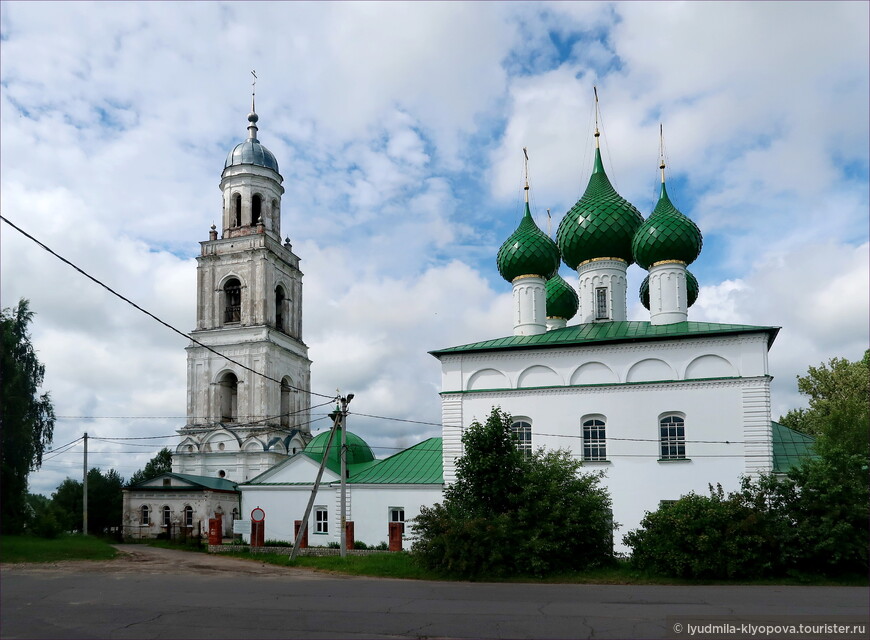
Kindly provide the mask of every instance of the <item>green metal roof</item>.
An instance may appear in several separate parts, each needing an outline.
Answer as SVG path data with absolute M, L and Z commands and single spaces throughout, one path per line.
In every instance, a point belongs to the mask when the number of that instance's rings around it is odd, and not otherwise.
M 379 461 L 363 472 L 352 473 L 348 482 L 354 484 L 443 484 L 442 442 L 442 438 L 436 437 L 425 440 L 420 443 L 383 460 Z
M 794 467 L 799 466 L 805 459 L 817 457 L 814 451 L 815 438 L 796 431 L 776 422 L 772 423 L 773 473 L 786 473 Z
M 640 321 L 614 321 L 610 322 L 580 324 L 550 331 L 542 334 L 529 336 L 510 336 L 437 350 L 428 352 L 434 356 L 486 351 L 503 351 L 523 349 L 558 348 L 568 346 L 580 346 L 612 343 L 688 339 L 707 336 L 728 335 L 762 332 L 768 334 L 768 348 L 772 344 L 780 327 L 742 325 L 699 322 L 685 322 L 663 325 L 652 325 L 648 322 Z
M 525 202 L 525 213 L 518 227 L 501 246 L 498 252 L 496 261 L 499 272 L 506 281 L 511 282 L 520 275 L 536 275 L 545 279 L 558 270 L 561 260 L 558 248 L 553 240 L 537 226 L 531 215 L 528 202 Z
M 641 225 L 633 236 L 632 245 L 633 256 L 638 265 L 645 269 L 657 262 L 667 260 L 679 260 L 690 265 L 698 256 L 702 247 L 702 235 L 696 224 L 676 208 L 669 199 L 664 182 L 662 182 L 660 198 L 650 217 Z
M 172 473 L 164 473 L 159 476 L 141 482 L 134 485 L 131 485 L 127 488 L 134 489 L 163 490 L 175 490 L 184 489 L 184 487 L 142 486 L 146 483 L 161 477 L 174 477 L 185 481 L 197 486 L 207 489 L 223 491 L 236 491 L 237 483 L 226 479 L 206 476 Z

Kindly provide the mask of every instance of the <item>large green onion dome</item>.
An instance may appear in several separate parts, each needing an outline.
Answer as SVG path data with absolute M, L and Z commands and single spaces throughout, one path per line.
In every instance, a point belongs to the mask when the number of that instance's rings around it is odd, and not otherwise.
M 497 267 L 503 278 L 509 282 L 522 275 L 533 275 L 546 278 L 558 270 L 560 258 L 558 249 L 553 240 L 538 227 L 531 216 L 528 201 L 525 205 L 525 213 L 519 226 L 514 232 L 501 246 L 497 255 Z
M 577 313 L 579 306 L 579 298 L 577 293 L 574 288 L 557 273 L 546 281 L 546 316 L 550 318 L 562 318 L 569 321 Z
M 575 269 L 581 263 L 594 258 L 619 258 L 630 264 L 633 260 L 631 245 L 634 234 L 643 222 L 643 217 L 635 207 L 616 192 L 605 173 L 601 158 L 600 149 L 596 148 L 594 168 L 585 192 L 581 198 L 564 216 L 557 230 L 556 240 L 564 261 L 570 268 Z
M 676 260 L 690 265 L 698 256 L 702 247 L 702 235 L 697 225 L 674 206 L 669 199 L 664 182 L 662 182 L 659 201 L 650 216 L 635 233 L 632 244 L 633 256 L 638 265 L 645 269 L 658 262 L 666 260 Z
M 687 302 L 687 308 L 692 306 L 698 298 L 699 292 L 699 283 L 692 273 L 686 270 Z M 648 310 L 650 309 L 649 284 L 649 275 L 647 275 L 641 284 L 639 292 L 640 299 L 644 307 Z

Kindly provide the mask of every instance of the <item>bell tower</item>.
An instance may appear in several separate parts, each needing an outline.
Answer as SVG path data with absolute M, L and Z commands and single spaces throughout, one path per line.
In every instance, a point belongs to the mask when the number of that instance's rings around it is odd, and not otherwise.
M 258 116 L 253 106 L 248 118 L 247 138 L 229 151 L 221 177 L 222 207 L 220 238 L 214 224 L 197 258 L 197 298 L 196 327 L 187 350 L 187 423 L 178 433 L 183 437 L 173 456 L 173 472 L 224 478 L 240 482 L 250 479 L 304 447 L 311 437 L 308 425 L 310 401 L 310 362 L 302 335 L 302 276 L 299 257 L 294 254 L 288 238 L 281 243 L 280 216 L 283 178 L 274 155 L 258 141 Z

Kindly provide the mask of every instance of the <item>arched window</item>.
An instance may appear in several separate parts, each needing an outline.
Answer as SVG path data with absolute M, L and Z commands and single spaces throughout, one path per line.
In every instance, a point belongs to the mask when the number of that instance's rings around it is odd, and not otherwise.
M 686 459 L 685 442 L 685 420 L 683 416 L 678 414 L 671 414 L 660 417 L 660 459 L 665 460 Z
M 583 447 L 583 460 L 594 461 L 601 461 L 606 460 L 606 424 L 603 416 L 596 416 L 583 420 L 582 425 Z
M 150 509 L 148 505 L 143 505 L 140 510 L 140 523 L 143 525 L 149 525 L 151 521 L 150 520 Z
M 240 322 L 241 308 L 241 285 L 238 279 L 232 277 L 224 284 L 225 306 L 224 323 L 236 323 Z
M 163 520 L 163 526 L 169 526 L 171 523 L 171 510 L 169 506 L 165 505 L 162 510 Z
M 240 513 L 238 508 L 233 508 L 232 513 L 232 520 L 236 520 L 240 519 Z
M 241 226 L 241 206 L 242 200 L 240 194 L 237 193 L 233 195 L 232 201 L 233 199 L 231 222 L 231 227 L 237 227 Z
M 262 204 L 261 195 L 255 194 L 252 198 L 252 220 L 251 224 L 256 225 L 261 222 L 262 212 Z
M 281 412 L 280 423 L 282 427 L 289 428 L 291 424 L 292 400 L 292 392 L 293 394 L 292 384 L 289 378 L 286 377 L 282 379 L 281 386 L 281 401 L 280 408 Z
M 522 453 L 524 457 L 529 457 L 532 452 L 532 441 L 531 424 L 524 419 L 514 420 L 511 426 L 512 434 L 515 440 L 518 451 Z
M 275 325 L 278 330 L 286 333 L 285 319 L 286 297 L 283 286 L 277 286 L 275 293 Z
M 220 421 L 225 422 L 237 422 L 238 393 L 238 379 L 234 373 L 230 372 L 226 372 L 222 377 L 219 384 L 220 392 Z
M 184 506 L 184 527 L 193 527 L 193 509 L 190 505 Z

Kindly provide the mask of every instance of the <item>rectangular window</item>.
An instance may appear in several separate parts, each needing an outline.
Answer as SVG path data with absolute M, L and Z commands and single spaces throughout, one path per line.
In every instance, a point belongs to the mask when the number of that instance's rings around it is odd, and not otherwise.
M 512 423 L 511 428 L 516 444 L 518 450 L 522 453 L 524 457 L 529 457 L 532 452 L 532 441 L 531 424 L 523 420 L 519 420 Z
M 590 419 L 583 422 L 583 459 L 590 461 L 601 461 L 606 460 L 606 436 L 605 432 L 606 426 L 604 421 L 600 419 Z
M 401 524 L 401 530 L 404 535 L 405 529 L 405 512 L 403 507 L 390 507 L 390 522 L 392 523 L 396 522 Z
M 601 287 L 595 289 L 596 303 L 596 313 L 595 315 L 596 319 L 609 319 L 609 316 L 607 308 L 607 288 Z
M 685 445 L 685 423 L 683 418 L 679 416 L 666 416 L 660 420 L 660 454 L 662 460 L 683 459 L 686 457 Z
M 328 510 L 324 505 L 319 507 L 315 507 L 315 533 L 322 534 L 328 534 Z
M 171 509 L 167 506 L 163 506 L 163 526 L 169 526 L 171 523 Z

